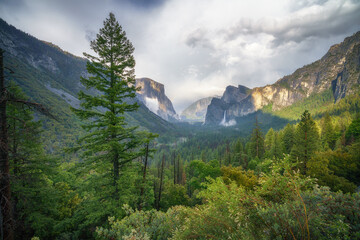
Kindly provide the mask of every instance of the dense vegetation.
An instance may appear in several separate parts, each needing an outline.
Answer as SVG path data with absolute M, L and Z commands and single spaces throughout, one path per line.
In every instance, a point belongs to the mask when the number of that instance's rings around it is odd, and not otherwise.
M 38 114 L 18 103 L 9 102 L 6 109 L 11 185 L 11 200 L 13 212 L 15 239 L 236 239 L 360 239 L 360 196 L 357 189 L 360 184 L 360 137 L 359 94 L 349 95 L 334 105 L 329 91 L 277 112 L 270 111 L 270 106 L 263 111 L 246 117 L 240 124 L 251 126 L 252 132 L 242 132 L 237 128 L 211 128 L 181 124 L 156 137 L 152 134 L 127 123 L 125 112 L 135 112 L 139 107 L 133 99 L 135 95 L 133 68 L 132 45 L 111 13 L 91 46 L 99 57 L 88 56 L 87 71 L 92 74 L 82 80 L 84 86 L 97 91 L 95 96 L 81 90 L 79 98 L 83 100 L 81 106 L 73 109 L 77 117 L 64 107 L 63 112 L 70 115 L 74 122 L 64 128 L 55 130 L 64 134 L 54 135 L 54 128 L 60 128 L 62 119 L 40 122 Z M 7 90 L 13 96 L 26 101 L 26 97 L 16 85 L 8 83 Z

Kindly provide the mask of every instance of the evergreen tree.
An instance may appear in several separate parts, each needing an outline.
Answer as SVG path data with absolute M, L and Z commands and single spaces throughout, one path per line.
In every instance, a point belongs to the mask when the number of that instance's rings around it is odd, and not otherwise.
M 22 107 L 22 104 L 9 102 L 7 110 L 8 120 L 9 159 L 10 165 L 13 213 L 15 223 L 15 239 L 26 238 L 31 238 L 34 234 L 39 237 L 45 238 L 51 237 L 54 232 L 53 228 L 56 224 L 59 217 L 58 212 L 57 192 L 50 182 L 56 171 L 56 166 L 54 161 L 44 154 L 43 147 L 40 138 L 40 130 L 41 126 L 40 122 L 33 121 L 33 113 L 30 109 Z M 8 91 L 17 99 L 27 99 L 19 88 L 11 84 Z
M 265 136 L 265 142 L 264 140 L 265 147 L 265 157 L 272 158 L 274 156 L 275 152 L 275 132 L 272 127 L 271 127 Z
M 88 78 L 81 78 L 81 82 L 92 94 L 82 91 L 77 95 L 81 101 L 81 109 L 72 109 L 81 120 L 86 120 L 82 127 L 89 133 L 79 140 L 80 145 L 74 150 L 83 149 L 83 160 L 78 167 L 82 169 L 86 176 L 89 188 L 87 190 L 91 197 L 86 198 L 91 206 L 91 216 L 86 216 L 90 224 L 105 220 L 110 214 L 118 217 L 121 212 L 121 205 L 135 198 L 129 196 L 132 182 L 135 177 L 129 177 L 132 171 L 128 163 L 145 153 L 144 145 L 153 135 L 147 134 L 143 135 L 138 132 L 136 127 L 129 127 L 125 120 L 125 113 L 137 110 L 139 106 L 134 99 L 136 95 L 134 68 L 135 62 L 133 55 L 134 48 L 119 24 L 116 20 L 114 14 L 110 13 L 108 18 L 104 21 L 104 25 L 100 30 L 95 40 L 91 41 L 91 49 L 98 55 L 96 56 L 84 53 L 88 60 L 87 64 Z M 126 181 L 127 194 L 120 194 L 121 188 Z M 97 201 L 102 201 L 104 205 L 101 209 L 97 208 Z M 123 176 L 123 182 L 119 181 Z M 120 176 L 121 169 L 123 170 Z
M 334 128 L 330 115 L 327 112 L 321 122 L 321 137 L 322 143 L 325 149 L 328 147 L 331 149 L 334 149 L 335 147 L 336 140 L 336 136 Z
M 238 139 L 235 144 L 234 149 L 235 160 L 234 165 L 241 166 L 245 167 L 244 166 L 244 161 L 243 157 L 244 159 L 243 152 L 243 145 L 240 139 Z
M 255 127 L 253 130 L 250 141 L 249 152 L 250 150 L 250 155 L 252 158 L 256 158 L 255 157 L 260 159 L 263 157 L 264 153 L 264 137 L 258 122 L 257 118 L 256 117 Z
M 45 108 L 40 104 L 28 101 L 24 99 L 16 97 L 13 93 L 10 92 L 5 84 L 4 65 L 4 61 L 3 55 L 5 51 L 0 48 L 0 187 L 0 193 L 1 211 L 0 215 L 1 225 L 1 237 L 7 240 L 11 240 L 14 239 L 14 227 L 13 210 L 11 192 L 11 179 L 9 157 L 8 121 L 7 104 L 17 104 L 23 107 L 27 106 L 28 107 L 38 111 L 39 112 L 50 117 L 53 117 L 46 108 Z M 15 73 L 12 70 L 6 67 L 11 73 Z
M 345 135 L 347 144 L 350 144 L 354 142 L 355 142 L 360 139 L 360 115 L 357 115 L 355 119 L 352 121 L 347 130 Z
M 284 152 L 281 140 L 281 136 L 278 131 L 277 133 L 275 130 L 274 134 L 274 138 L 273 149 L 272 153 L 273 151 L 273 156 L 275 159 L 279 159 L 283 157 L 283 152 Z
M 283 148 L 285 152 L 285 153 L 289 154 L 290 153 L 294 143 L 294 133 L 295 131 L 294 126 L 288 123 L 284 129 L 283 132 L 282 142 L 283 144 Z
M 301 115 L 301 120 L 296 128 L 294 145 L 291 152 L 291 157 L 293 161 L 299 162 L 301 171 L 304 175 L 306 172 L 306 165 L 314 153 L 318 150 L 319 144 L 319 137 L 318 130 L 313 119 L 307 110 Z

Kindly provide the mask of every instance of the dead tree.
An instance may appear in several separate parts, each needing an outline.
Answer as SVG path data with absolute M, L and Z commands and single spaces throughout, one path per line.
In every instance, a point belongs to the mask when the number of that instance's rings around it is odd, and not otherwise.
M 161 164 L 160 179 L 159 190 L 158 197 L 157 206 L 157 210 L 161 209 L 160 208 L 161 195 L 162 191 L 163 180 L 164 170 L 165 159 L 165 155 L 163 154 L 162 162 Z
M 143 171 L 143 178 L 141 187 L 140 196 L 139 210 L 143 209 L 142 208 L 143 203 L 144 205 L 144 199 L 143 201 L 144 195 L 144 191 L 146 180 L 146 176 L 147 166 L 149 151 L 149 142 L 146 143 L 145 153 L 145 157 Z

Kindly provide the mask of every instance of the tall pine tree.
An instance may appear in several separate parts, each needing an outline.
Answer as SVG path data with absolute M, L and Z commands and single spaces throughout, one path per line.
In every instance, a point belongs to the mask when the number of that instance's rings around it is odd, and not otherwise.
M 72 110 L 84 121 L 83 128 L 89 133 L 79 140 L 79 146 L 74 150 L 83 149 L 82 160 L 77 169 L 82 169 L 87 182 L 88 206 L 91 214 L 83 217 L 91 220 L 83 224 L 93 226 L 102 222 L 110 215 L 119 217 L 121 213 L 121 205 L 125 203 L 135 204 L 130 202 L 134 197 L 129 196 L 135 191 L 129 189 L 135 188 L 135 184 L 131 182 L 134 178 L 130 164 L 133 160 L 145 153 L 144 144 L 152 134 L 139 134 L 137 127 L 129 127 L 125 120 L 125 113 L 137 110 L 139 106 L 134 99 L 136 95 L 134 68 L 135 62 L 133 55 L 134 48 L 112 12 L 104 22 L 104 26 L 99 31 L 95 40 L 91 41 L 91 48 L 97 56 L 84 53 L 88 60 L 87 64 L 88 78 L 81 78 L 81 82 L 90 92 L 79 91 L 78 97 L 81 101 L 81 108 Z M 102 208 L 97 208 L 100 200 L 103 204 Z M 124 181 L 119 181 L 121 177 Z M 138 197 L 138 191 L 135 196 Z
M 283 133 L 282 140 L 284 152 L 288 154 L 290 153 L 294 144 L 295 132 L 294 126 L 288 123 L 284 129 L 283 128 Z
M 307 110 L 301 115 L 301 120 L 296 128 L 294 143 L 291 153 L 291 157 L 294 161 L 299 162 L 299 166 L 302 173 L 305 174 L 306 172 L 306 164 L 317 150 L 318 150 L 319 146 L 319 135 L 317 127 L 309 112 Z
M 253 130 L 250 141 L 250 155 L 252 158 L 256 158 L 261 159 L 263 156 L 265 151 L 264 138 L 264 137 L 259 124 L 258 121 L 257 116 L 256 118 L 255 127 Z
M 332 121 L 330 116 L 329 113 L 326 113 L 321 123 L 321 138 L 324 149 L 330 148 L 333 149 L 335 148 L 336 139 L 336 135 Z

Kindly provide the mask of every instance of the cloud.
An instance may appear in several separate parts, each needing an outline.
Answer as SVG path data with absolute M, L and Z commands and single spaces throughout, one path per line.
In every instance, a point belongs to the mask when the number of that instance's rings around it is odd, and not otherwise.
M 158 98 L 151 98 L 145 97 L 145 104 L 149 109 L 151 111 L 155 113 L 156 115 L 159 108 L 159 103 L 157 99 Z
M 354 31 L 359 30 L 360 22 L 360 5 L 358 1 L 340 1 L 336 0 L 328 1 L 298 1 L 295 9 L 293 4 L 290 8 L 297 10 L 282 18 L 241 19 L 240 19 L 236 25 L 227 30 L 226 35 L 229 41 L 244 35 L 267 34 L 274 37 L 272 43 L 276 46 L 292 42 L 299 43 L 311 37 L 318 37 L 323 38 L 346 33 L 350 31 Z
M 281 77 L 291 73 L 295 70 L 322 57 L 332 44 L 341 42 L 344 38 L 360 30 L 360 2 L 356 0 L 279 0 L 275 1 L 261 0 L 229 0 L 225 1 L 219 0 L 107 0 L 103 1 L 87 0 L 72 1 L 68 0 L 0 0 L 0 15 L 8 22 L 40 39 L 53 42 L 65 50 L 80 56 L 85 52 L 90 52 L 89 40 L 93 39 L 110 11 L 114 13 L 135 48 L 136 72 L 137 77 L 149 77 L 165 85 L 166 93 L 173 103 L 176 110 L 180 111 L 199 98 L 222 94 L 227 85 L 255 87 L 273 83 Z

